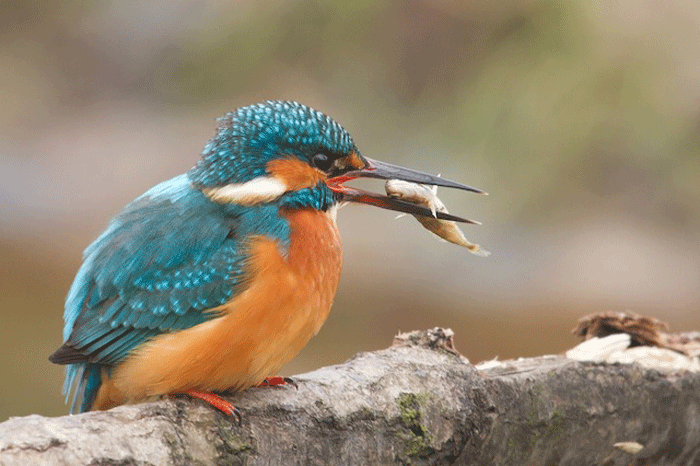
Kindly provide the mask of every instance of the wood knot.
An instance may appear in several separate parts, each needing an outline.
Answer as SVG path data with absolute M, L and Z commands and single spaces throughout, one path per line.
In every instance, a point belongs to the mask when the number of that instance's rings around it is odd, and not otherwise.
M 579 320 L 578 324 L 571 332 L 587 340 L 595 337 L 604 337 L 612 334 L 623 333 L 630 335 L 632 342 L 632 346 L 663 346 L 664 332 L 668 328 L 667 324 L 653 317 L 642 316 L 629 312 L 601 312 L 585 316 Z
M 395 336 L 393 341 L 392 346 L 396 346 L 421 347 L 433 350 L 444 351 L 460 356 L 460 353 L 455 349 L 453 340 L 454 332 L 448 328 L 435 327 L 431 329 L 413 331 L 404 333 L 400 332 Z
M 700 356 L 700 332 L 667 333 L 668 325 L 661 320 L 651 317 L 638 315 L 630 312 L 602 312 L 588 315 L 580 319 L 577 326 L 571 332 L 588 340 L 594 337 L 604 337 L 618 333 L 627 333 L 631 339 L 630 347 L 647 346 L 666 348 L 693 357 Z

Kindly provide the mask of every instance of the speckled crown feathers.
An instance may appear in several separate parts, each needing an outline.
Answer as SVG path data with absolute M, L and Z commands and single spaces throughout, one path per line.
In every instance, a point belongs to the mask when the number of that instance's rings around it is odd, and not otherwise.
M 265 167 L 267 162 L 282 155 L 292 155 L 309 160 L 316 153 L 348 154 L 357 150 L 351 137 L 345 129 L 331 118 L 311 108 L 293 101 L 269 101 L 262 103 L 240 108 L 222 117 L 216 135 L 207 143 L 198 162 L 188 173 L 190 179 L 198 188 L 220 186 L 227 184 L 243 182 L 266 174 Z

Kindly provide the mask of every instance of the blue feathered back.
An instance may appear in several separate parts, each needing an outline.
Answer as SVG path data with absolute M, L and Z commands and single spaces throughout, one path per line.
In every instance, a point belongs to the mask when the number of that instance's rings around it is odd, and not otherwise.
M 224 303 L 240 292 L 245 285 L 244 275 L 246 238 L 256 235 L 264 235 L 276 239 L 284 251 L 289 241 L 289 225 L 279 214 L 279 207 L 273 204 L 254 207 L 231 206 L 213 203 L 190 183 L 185 174 L 160 184 L 130 203 L 112 221 L 107 229 L 84 253 L 84 261 L 69 292 L 65 307 L 64 346 L 74 351 L 64 355 L 64 362 L 78 362 L 68 366 L 64 393 L 68 397 L 73 390 L 72 408 L 81 399 L 80 412 L 88 409 L 100 384 L 100 373 L 123 359 L 134 347 L 159 334 L 188 328 L 217 316 L 207 311 Z

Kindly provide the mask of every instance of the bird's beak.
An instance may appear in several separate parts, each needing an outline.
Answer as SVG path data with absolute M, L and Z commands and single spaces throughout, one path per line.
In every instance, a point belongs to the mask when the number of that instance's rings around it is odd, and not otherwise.
M 362 203 L 409 214 L 430 217 L 434 216 L 442 220 L 449 220 L 458 222 L 478 224 L 478 222 L 442 212 L 434 212 L 429 208 L 395 198 L 358 189 L 346 187 L 343 183 L 357 178 L 396 179 L 427 185 L 434 185 L 459 189 L 481 194 L 486 194 L 484 191 L 440 177 L 363 157 L 362 158 L 367 164 L 362 168 L 347 172 L 342 175 L 328 180 L 328 185 L 333 191 L 342 195 L 342 199 L 346 201 Z

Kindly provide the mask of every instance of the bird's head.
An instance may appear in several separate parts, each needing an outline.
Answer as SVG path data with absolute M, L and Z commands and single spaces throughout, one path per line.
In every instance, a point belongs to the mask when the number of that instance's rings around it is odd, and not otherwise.
M 217 133 L 204 149 L 202 157 L 188 175 L 192 183 L 214 202 L 230 204 L 251 205 L 275 202 L 288 207 L 312 207 L 324 210 L 341 201 L 359 202 L 384 208 L 418 215 L 433 216 L 430 209 L 393 198 L 344 186 L 345 182 L 361 177 L 385 179 L 399 179 L 418 183 L 450 187 L 480 193 L 480 190 L 439 177 L 373 160 L 362 156 L 348 132 L 328 116 L 301 104 L 289 101 L 269 101 L 241 108 L 222 117 Z M 449 220 L 468 221 L 448 214 L 438 213 L 438 217 Z

